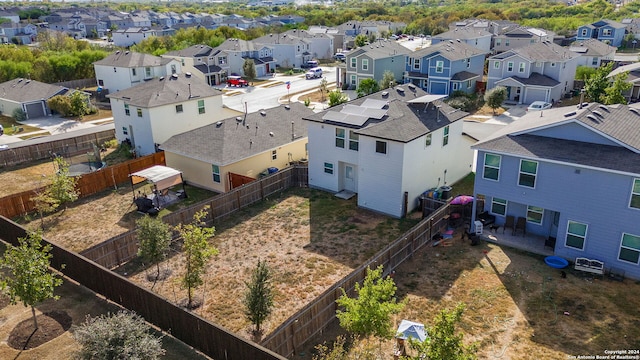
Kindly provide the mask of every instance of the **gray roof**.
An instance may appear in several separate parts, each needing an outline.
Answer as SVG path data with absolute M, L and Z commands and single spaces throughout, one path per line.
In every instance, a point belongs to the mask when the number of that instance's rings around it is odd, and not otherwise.
M 468 27 L 458 27 L 454 29 L 432 37 L 435 39 L 439 39 L 446 40 L 453 39 L 451 40 L 460 39 L 475 39 L 483 37 L 490 37 L 492 34 L 487 31 L 480 28 Z
M 192 45 L 192 46 L 179 50 L 167 52 L 166 55 L 180 57 L 191 58 L 208 56 L 212 54 L 213 48 L 207 45 Z
M 453 41 L 445 41 L 416 51 L 409 56 L 415 58 L 419 58 L 433 54 L 439 53 L 440 54 L 447 59 L 453 61 L 470 58 L 474 56 L 486 54 L 487 52 L 463 42 Z
M 613 70 L 608 76 L 608 77 L 612 77 L 620 73 L 626 72 L 628 71 L 632 73 L 637 71 L 640 70 L 640 62 L 635 62 L 637 63 L 627 64 L 629 65 L 620 66 Z
M 0 84 L 0 99 L 5 99 L 21 103 L 33 101 L 39 101 L 43 99 L 48 99 L 53 96 L 66 93 L 69 89 L 61 86 L 44 83 L 38 81 L 25 79 L 21 78 L 17 78 Z
M 334 121 L 322 119 L 328 111 L 340 111 L 343 106 L 339 105 L 322 112 L 304 118 L 305 120 L 325 123 L 358 129 L 357 133 L 362 135 L 406 143 L 450 124 L 465 117 L 468 113 L 455 109 L 439 100 L 429 103 L 409 103 L 407 102 L 429 94 L 416 87 L 411 87 L 403 85 L 388 89 L 348 102 L 347 105 L 360 105 L 369 99 L 388 102 L 385 108 L 387 114 L 380 119 L 370 118 L 361 126 L 354 126 Z
M 101 60 L 94 62 L 94 65 L 113 66 L 113 67 L 130 68 L 146 67 L 161 66 L 175 60 L 168 58 L 163 58 L 153 55 L 127 51 L 118 50 L 105 58 Z
M 107 97 L 118 99 L 125 101 L 129 104 L 143 108 L 148 108 L 193 100 L 197 98 L 201 99 L 213 96 L 221 96 L 223 92 L 209 86 L 201 79 L 185 74 L 176 74 L 168 77 L 155 78 L 139 85 L 107 95 Z
M 618 49 L 603 42 L 596 39 L 585 39 L 587 40 L 577 41 L 570 45 L 569 50 L 577 53 L 581 55 L 590 56 L 604 56 L 615 52 Z
M 242 51 L 240 52 L 253 51 L 258 50 L 266 46 L 265 45 L 256 43 L 253 42 L 235 38 L 231 38 L 226 40 L 215 49 L 217 50 Z
M 489 123 L 470 120 L 464 120 L 463 127 L 463 133 L 477 141 L 483 140 L 491 135 L 505 126 L 505 124 L 499 123 Z
M 350 57 L 365 54 L 373 59 L 382 59 L 395 56 L 396 55 L 407 55 L 411 53 L 411 50 L 399 44 L 395 41 L 384 40 L 380 40 L 368 45 L 363 46 L 353 50 L 347 54 Z
M 534 72 L 527 78 L 515 76 L 509 77 L 512 79 L 524 85 L 536 86 L 553 87 L 557 86 L 560 82 L 548 76 L 544 75 Z M 497 82 L 501 82 L 509 78 L 502 79 Z
M 224 166 L 276 148 L 298 140 L 307 137 L 307 127 L 301 118 L 313 113 L 310 109 L 297 101 L 287 106 L 281 106 L 264 110 L 260 112 L 240 116 L 240 121 L 235 117 L 225 119 L 218 123 L 209 125 L 173 136 L 161 145 L 161 149 L 179 155 L 209 163 Z M 292 130 L 295 135 L 292 141 Z
M 462 81 L 472 79 L 472 78 L 480 76 L 480 74 L 476 74 L 465 70 L 454 74 L 451 78 L 451 80 L 458 81 Z
M 300 43 L 306 43 L 309 42 L 296 36 L 290 36 L 286 34 L 275 34 L 271 33 L 258 38 L 252 41 L 256 44 L 265 44 L 274 45 L 283 44 L 287 44 L 291 45 L 292 44 L 296 45 Z
M 542 117 L 540 112 L 529 113 L 517 121 L 510 124 L 474 146 L 472 148 L 519 156 L 565 162 L 599 168 L 640 174 L 640 111 L 634 112 L 626 105 L 611 105 L 605 107 L 595 102 L 581 109 L 569 108 L 555 108 L 543 111 Z M 560 126 L 568 122 L 576 122 L 593 131 L 597 134 L 601 134 L 620 144 L 620 146 L 606 145 L 540 136 L 532 134 L 538 129 Z
M 491 57 L 491 59 L 504 59 L 514 55 L 518 55 L 531 61 L 551 62 L 556 61 L 562 62 L 578 57 L 579 55 L 571 51 L 567 48 L 562 47 L 554 43 L 545 41 L 545 42 L 534 43 L 524 47 L 509 50 L 495 56 Z

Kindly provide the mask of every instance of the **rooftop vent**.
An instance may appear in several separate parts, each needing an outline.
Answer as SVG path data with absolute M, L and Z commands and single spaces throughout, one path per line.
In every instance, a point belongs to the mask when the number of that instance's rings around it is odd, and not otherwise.
M 564 117 L 569 117 L 573 116 L 577 114 L 577 112 L 573 111 L 573 112 L 566 113 L 565 112 Z
M 635 108 L 629 108 L 629 111 L 633 112 L 635 114 L 640 116 L 640 110 L 639 110 Z
M 216 122 L 216 127 L 220 127 L 223 123 L 221 121 L 217 121 L 219 122 Z
M 290 107 L 289 105 L 285 105 L 284 107 L 287 111 L 288 109 L 289 111 Z
M 243 118 L 241 117 L 236 117 L 236 121 L 238 122 L 242 122 L 243 120 Z
M 386 91 L 384 91 L 380 94 L 384 97 L 385 97 L 389 95 L 390 94 Z
M 187 72 L 185 73 L 186 77 L 190 78 L 192 76 L 191 72 Z
M 128 55 L 130 52 L 131 51 L 125 51 L 125 55 Z
M 599 119 L 595 116 L 591 114 L 590 114 L 586 116 L 588 117 L 586 118 L 588 118 L 594 122 L 599 122 Z
M 404 93 L 404 88 L 400 87 L 398 87 L 397 90 L 399 93 Z
M 175 73 L 170 76 L 174 79 L 178 79 L 178 74 L 175 74 Z
M 600 112 L 596 110 L 595 110 L 591 112 L 601 118 L 604 118 L 604 115 Z
M 408 84 L 407 86 L 411 91 L 412 89 L 412 91 L 416 89 L 415 85 L 413 84 Z
M 610 111 L 608 107 L 605 105 L 599 105 L 599 108 L 607 112 L 609 112 Z
M 264 111 L 260 111 L 260 113 L 262 116 L 266 116 L 266 112 L 263 110 Z
M 162 76 L 158 79 L 161 81 L 165 79 L 165 78 L 166 77 Z
M 120 54 L 120 50 L 118 50 L 114 53 L 116 54 Z
M 272 138 L 274 135 L 274 133 L 273 132 L 269 132 L 269 134 Z

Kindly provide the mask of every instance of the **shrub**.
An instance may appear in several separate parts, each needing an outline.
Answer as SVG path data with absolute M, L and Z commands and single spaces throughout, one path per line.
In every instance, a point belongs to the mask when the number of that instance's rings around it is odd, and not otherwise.
M 19 108 L 16 108 L 12 113 L 12 117 L 17 121 L 24 121 L 27 119 L 27 115 L 25 111 Z

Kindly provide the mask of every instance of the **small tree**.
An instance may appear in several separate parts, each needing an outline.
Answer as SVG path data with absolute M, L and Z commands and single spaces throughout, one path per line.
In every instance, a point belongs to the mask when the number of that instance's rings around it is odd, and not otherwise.
M 57 201 L 59 205 L 62 205 L 77 200 L 79 196 L 79 192 L 75 189 L 77 181 L 77 179 L 69 175 L 69 164 L 61 157 L 55 157 L 54 160 L 57 170 L 52 177 L 52 182 L 48 189 L 51 197 Z
M 12 113 L 12 117 L 17 121 L 22 122 L 20 121 L 24 121 L 27 119 L 27 115 L 25 111 L 20 108 L 15 108 Z
M 160 278 L 160 270 L 159 263 L 165 258 L 171 243 L 171 230 L 169 225 L 165 223 L 160 219 L 146 215 L 135 222 L 138 228 L 137 233 L 139 244 L 138 256 L 156 265 L 156 276 L 153 284 Z
M 444 309 L 436 317 L 434 325 L 427 329 L 428 338 L 423 342 L 416 341 L 415 339 L 410 339 L 411 347 L 418 352 L 418 356 L 413 359 L 426 359 L 468 360 L 476 360 L 477 347 L 475 343 L 467 346 L 462 343 L 463 335 L 460 333 L 455 335 L 455 327 L 461 318 L 465 308 L 464 304 L 459 303 L 452 311 Z
M 607 105 L 618 104 L 627 104 L 627 101 L 623 94 L 631 89 L 633 85 L 629 82 L 626 81 L 629 72 L 624 72 L 618 74 L 614 76 L 613 81 L 610 86 L 605 89 L 605 94 L 603 97 L 603 103 Z
M 242 66 L 244 75 L 249 81 L 253 81 L 256 77 L 256 70 L 254 61 L 250 58 L 246 58 Z
M 613 67 L 613 61 L 608 64 L 600 67 L 592 74 L 585 80 L 584 91 L 591 101 L 602 103 L 603 101 L 602 97 L 605 95 L 606 88 L 609 87 L 610 83 L 609 79 L 607 78 L 608 74 L 612 71 Z
M 393 72 L 386 70 L 383 74 L 382 80 L 380 81 L 379 88 L 382 89 L 386 89 L 391 87 L 395 85 L 396 81 Z
M 256 267 L 253 272 L 252 277 L 250 282 L 245 282 L 247 289 L 243 303 L 246 307 L 245 314 L 247 317 L 256 327 L 255 333 L 260 335 L 260 326 L 272 312 L 273 305 L 273 291 L 271 281 L 271 271 L 266 262 L 259 260 Z
M 343 93 L 338 89 L 332 91 L 330 91 L 328 95 L 329 99 L 328 105 L 331 107 L 344 103 L 348 101 L 348 99 L 347 95 Z
M 69 96 L 71 108 L 71 115 L 76 116 L 81 118 L 85 115 L 89 113 L 90 109 L 89 108 L 88 100 L 87 96 L 83 93 L 79 91 L 75 91 Z
M 321 93 L 321 101 L 324 102 L 325 100 L 325 95 L 328 91 L 328 81 L 323 77 L 320 82 L 319 89 L 319 90 Z
M 180 224 L 174 228 L 179 232 L 184 241 L 183 250 L 185 257 L 185 273 L 181 280 L 181 284 L 188 292 L 188 298 L 187 307 L 191 309 L 193 300 L 193 289 L 203 284 L 202 273 L 203 275 L 207 263 L 211 257 L 218 254 L 218 250 L 208 244 L 208 239 L 214 235 L 215 229 L 212 227 L 206 227 L 204 221 L 209 207 L 205 207 L 203 210 L 199 211 L 194 215 L 192 224 Z
M 63 116 L 67 116 L 71 114 L 71 101 L 70 97 L 61 95 L 56 95 L 48 100 L 47 102 L 50 109 L 62 115 Z
M 355 46 L 358 47 L 362 47 L 366 45 L 368 41 L 368 39 L 366 35 L 362 34 L 359 34 L 355 37 L 354 42 Z
M 494 116 L 496 113 L 496 109 L 498 109 L 506 99 L 507 95 L 507 91 L 505 87 L 499 86 L 490 90 L 485 93 L 484 97 L 486 104 L 492 109 Z
M 367 269 L 367 273 L 362 285 L 356 282 L 355 291 L 358 296 L 354 298 L 349 298 L 343 288 L 342 295 L 336 302 L 345 310 L 338 310 L 337 315 L 341 327 L 353 334 L 366 336 L 373 335 L 379 338 L 391 338 L 394 334 L 391 324 L 391 315 L 398 313 L 404 308 L 405 302 L 397 302 L 395 296 L 397 288 L 392 278 L 382 278 L 382 272 L 383 268 L 380 265 L 376 270 Z
M 356 91 L 359 98 L 360 97 L 365 96 L 376 92 L 379 91 L 379 86 L 378 82 L 373 79 L 368 78 L 370 79 L 365 79 L 361 81 Z
M 35 191 L 35 196 L 30 199 L 34 202 L 36 211 L 37 211 L 41 221 L 41 227 L 44 231 L 44 214 L 55 212 L 59 205 L 59 203 L 56 199 L 52 197 L 48 187 L 43 189 Z
M 33 318 L 34 328 L 38 330 L 38 324 L 34 306 L 45 300 L 52 298 L 56 300 L 60 297 L 54 295 L 54 289 L 62 284 L 62 279 L 50 271 L 51 245 L 41 246 L 42 237 L 38 232 L 29 233 L 27 237 L 18 239 L 20 245 L 16 246 L 8 245 L 3 257 L 0 261 L 0 267 L 8 270 L 10 276 L 4 277 L 0 280 L 0 288 L 7 293 L 12 304 L 16 304 L 19 299 L 25 307 L 30 305 Z
M 86 321 L 75 329 L 73 336 L 82 347 L 78 354 L 81 359 L 94 360 L 129 359 L 152 360 L 160 358 L 166 352 L 162 348 L 162 342 L 160 338 L 150 333 L 151 327 L 140 317 L 134 313 L 123 311 L 113 314 L 103 315 L 93 318 L 87 317 Z

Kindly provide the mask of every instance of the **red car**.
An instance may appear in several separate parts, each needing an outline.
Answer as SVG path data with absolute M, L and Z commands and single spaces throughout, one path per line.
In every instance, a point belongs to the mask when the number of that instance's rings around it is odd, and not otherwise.
M 227 81 L 228 86 L 242 87 L 246 87 L 248 86 L 248 82 L 240 76 L 236 76 L 232 75 L 233 76 L 228 76 Z

